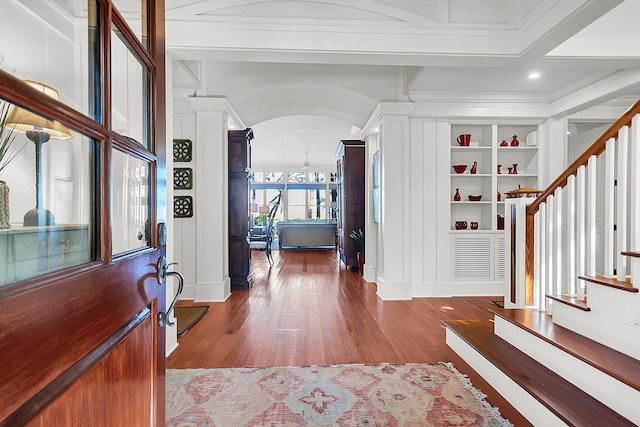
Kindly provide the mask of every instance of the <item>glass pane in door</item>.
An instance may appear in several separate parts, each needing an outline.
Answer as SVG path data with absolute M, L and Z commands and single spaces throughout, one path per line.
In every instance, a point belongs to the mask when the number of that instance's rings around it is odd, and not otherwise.
M 96 141 L 58 122 L 0 99 L 0 286 L 6 285 L 77 265 L 96 259 L 94 239 L 94 207 L 95 174 L 93 169 Z M 38 88 L 49 96 L 54 89 L 43 85 Z
M 112 253 L 116 254 L 129 251 L 148 246 L 150 242 L 149 216 L 150 208 L 150 167 L 147 162 L 117 150 L 113 150 L 112 168 Z
M 112 2 L 120 13 L 125 19 L 128 25 L 146 49 L 149 50 L 148 39 L 148 33 L 147 12 L 148 4 L 146 0 L 112 0 Z
M 2 46 L 0 50 L 0 69 L 12 74 L 19 78 L 32 80 L 44 83 L 54 88 L 58 91 L 60 101 L 86 115 L 93 116 L 93 99 L 96 91 L 93 87 L 95 74 L 89 72 L 90 65 L 95 59 L 95 26 L 89 26 L 89 16 L 96 11 L 95 0 L 83 1 L 0 1 L 0 38 Z
M 112 79 L 111 83 L 112 99 L 112 126 L 114 130 L 145 148 L 150 149 L 150 133 L 149 129 L 150 119 L 150 73 L 147 67 L 134 55 L 132 50 L 125 40 L 123 35 L 115 28 L 112 32 L 112 50 L 111 63 Z

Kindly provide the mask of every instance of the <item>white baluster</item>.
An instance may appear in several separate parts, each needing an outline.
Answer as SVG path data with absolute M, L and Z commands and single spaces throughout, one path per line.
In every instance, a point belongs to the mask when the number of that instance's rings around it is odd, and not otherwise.
M 547 255 L 546 230 L 546 203 L 540 203 L 539 210 L 535 216 L 535 225 L 536 235 L 535 239 L 536 243 L 535 247 L 536 249 L 534 257 L 534 283 L 536 306 L 539 309 L 545 309 L 545 296 L 547 287 L 546 264 L 545 260 Z
M 546 229 L 547 233 L 546 240 L 546 278 L 547 276 L 545 294 L 554 294 L 554 284 L 555 278 L 554 273 L 557 260 L 555 256 L 555 246 L 554 242 L 555 234 L 554 220 L 555 210 L 555 203 L 554 196 L 552 195 L 547 197 L 546 201 L 547 205 L 546 214 Z M 552 303 L 550 299 L 545 298 L 546 309 L 551 315 L 552 309 Z
M 584 301 L 584 282 L 577 280 L 577 276 L 585 274 L 586 254 L 585 256 L 586 236 L 586 231 L 585 216 L 586 206 L 585 181 L 586 169 L 584 165 L 578 168 L 576 179 L 576 222 L 577 226 L 576 233 L 576 275 L 573 276 L 577 286 L 577 298 Z
M 596 245 L 597 237 L 596 222 L 597 176 L 598 172 L 597 167 L 597 156 L 591 155 L 588 161 L 587 190 L 586 194 L 588 199 L 587 204 L 587 228 L 588 238 L 586 251 L 587 257 L 586 274 L 592 277 L 596 275 Z
M 603 275 L 608 278 L 612 278 L 614 269 L 614 211 L 615 181 L 615 141 L 611 137 L 606 144 L 606 149 L 603 155 L 605 158 L 604 172 L 605 176 L 604 193 L 604 228 L 603 233 L 604 239 L 603 252 L 604 261 L 603 266 Z
M 554 192 L 555 222 L 554 226 L 555 228 L 554 233 L 555 241 L 554 256 L 557 261 L 555 263 L 555 268 L 554 283 L 552 284 L 554 288 L 553 294 L 557 296 L 561 295 L 563 292 L 563 278 L 562 273 L 563 261 L 563 202 L 564 196 L 561 188 L 557 188 Z
M 618 280 L 622 281 L 626 281 L 628 258 L 620 253 L 629 249 L 628 242 L 627 226 L 628 180 L 628 138 L 629 128 L 625 126 L 618 131 L 617 152 L 617 192 L 616 197 L 617 201 L 616 212 L 616 247 L 614 252 L 616 257 L 616 271 Z
M 575 260 L 576 254 L 576 236 L 575 232 L 576 226 L 576 202 L 575 175 L 568 176 L 566 188 L 564 190 L 566 198 L 566 209 L 564 234 L 566 243 L 566 252 L 564 252 L 564 259 L 566 260 L 565 279 L 567 293 L 571 296 L 576 296 L 576 264 Z
M 629 250 L 634 251 L 640 251 L 640 155 L 640 114 L 632 118 L 632 125 L 630 133 L 630 139 L 629 154 L 630 158 L 629 171 L 629 189 L 630 217 L 629 229 L 630 233 L 629 246 Z M 635 264 L 630 263 L 631 267 L 631 283 L 640 283 L 640 271 L 635 271 L 633 265 L 639 265 L 637 261 Z

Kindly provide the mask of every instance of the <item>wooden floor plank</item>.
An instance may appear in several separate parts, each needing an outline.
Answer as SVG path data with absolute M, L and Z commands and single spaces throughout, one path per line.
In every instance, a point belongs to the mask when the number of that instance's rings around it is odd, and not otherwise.
M 517 426 L 531 425 L 446 345 L 443 319 L 490 319 L 493 297 L 416 298 L 410 301 L 381 301 L 376 294 L 376 284 L 365 282 L 361 276 L 340 266 L 335 251 L 276 251 L 273 255 L 275 263 L 270 269 L 264 257 L 254 256 L 252 262 L 253 289 L 233 291 L 231 297 L 223 303 L 206 303 L 211 307 L 208 313 L 182 337 L 178 339 L 179 346 L 167 359 L 167 368 L 203 368 L 302 365 L 320 364 L 423 363 L 452 362 L 462 372 L 468 375 L 474 385 L 487 395 L 489 403 L 499 407 L 503 415 Z M 200 302 L 180 301 L 179 305 L 204 305 Z

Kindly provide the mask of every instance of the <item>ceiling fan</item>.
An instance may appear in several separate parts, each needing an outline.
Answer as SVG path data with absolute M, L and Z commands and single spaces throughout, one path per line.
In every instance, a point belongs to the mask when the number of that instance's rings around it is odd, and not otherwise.
M 312 164 L 308 161 L 308 151 L 306 151 L 305 154 L 305 160 L 302 165 L 302 170 L 305 170 L 309 168 L 314 169 L 318 169 L 318 167 L 314 166 L 310 165 Z

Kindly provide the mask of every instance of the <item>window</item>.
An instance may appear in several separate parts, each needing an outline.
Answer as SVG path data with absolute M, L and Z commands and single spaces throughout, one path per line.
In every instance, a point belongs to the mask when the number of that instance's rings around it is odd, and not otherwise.
M 326 213 L 325 196 L 326 190 L 314 189 L 301 189 L 296 188 L 287 190 L 287 202 L 288 220 L 309 220 L 326 219 Z

